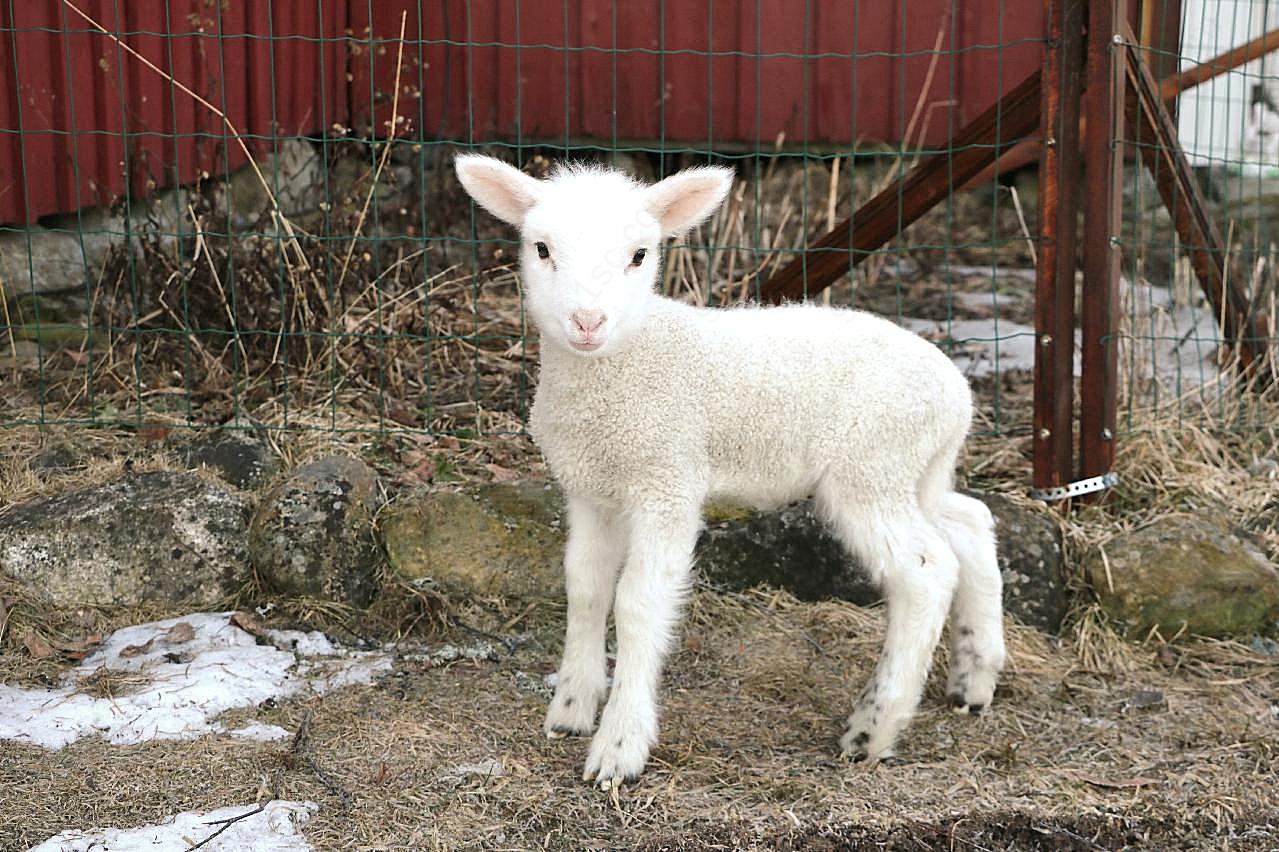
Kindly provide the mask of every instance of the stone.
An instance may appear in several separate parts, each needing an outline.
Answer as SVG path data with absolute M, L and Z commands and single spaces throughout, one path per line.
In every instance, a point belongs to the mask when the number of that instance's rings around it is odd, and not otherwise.
M 1055 636 L 1060 629 L 1071 603 L 1067 588 L 1067 575 L 1061 530 L 1058 524 L 1042 513 L 1026 508 L 1004 495 L 966 491 L 986 504 L 994 517 L 997 540 L 997 553 L 1002 576 L 1005 611 L 1022 623 Z
M 458 491 L 408 492 L 386 507 L 379 517 L 379 531 L 391 568 L 403 578 L 412 581 L 429 578 L 448 590 L 491 596 L 531 599 L 564 598 L 562 564 L 565 531 L 563 501 L 558 488 L 540 479 L 489 484 Z
M 206 467 L 231 484 L 242 489 L 255 489 L 279 470 L 279 459 L 265 436 L 264 429 L 250 427 L 224 428 L 197 437 L 178 451 L 188 466 L 193 468 Z
M 55 606 L 131 606 L 143 603 L 177 603 L 198 608 L 212 607 L 237 589 L 247 576 L 246 533 L 251 510 L 246 498 L 192 474 L 168 472 L 131 473 L 114 482 L 20 505 L 0 516 L 0 571 L 29 586 Z
M 84 466 L 80 458 L 73 447 L 67 444 L 58 443 L 46 447 L 28 460 L 28 468 L 34 472 L 47 473 L 59 473 L 78 469 Z
M 325 166 L 321 151 L 307 139 L 293 137 L 280 140 L 259 162 L 259 169 L 285 215 L 291 216 L 312 210 L 324 200 Z M 246 164 L 234 172 L 226 182 L 214 189 L 214 209 L 227 213 L 232 228 L 239 230 L 258 228 L 270 223 L 271 200 L 258 174 L 250 165 Z
M 563 599 L 563 551 L 566 529 L 562 496 L 555 485 L 538 479 L 509 483 L 492 483 L 455 491 L 409 492 L 386 507 L 379 517 L 379 531 L 391 568 L 408 581 L 430 578 L 443 587 L 488 596 L 540 599 Z M 827 532 L 807 501 L 767 513 L 714 505 L 706 509 L 706 525 L 697 547 L 696 570 L 719 586 L 742 590 L 762 583 L 784 588 L 804 600 L 841 599 L 864 605 L 876 602 L 880 595 L 861 568 Z M 1005 606 L 1023 623 L 1051 632 L 1059 629 L 1067 606 L 1060 534 L 1053 522 L 998 495 L 977 495 L 992 508 L 1000 538 L 999 556 L 1005 582 Z
M 1105 611 L 1130 638 L 1142 639 L 1157 625 L 1162 635 L 1169 638 L 1182 631 L 1203 636 L 1224 637 L 1274 633 L 1279 619 L 1279 574 L 1247 532 L 1233 528 L 1227 518 L 1201 515 L 1169 515 L 1139 529 L 1117 535 L 1086 555 L 1083 567 L 1087 578 Z
M 374 533 L 374 516 L 378 507 L 378 480 L 373 470 L 355 458 L 332 456 L 303 466 L 291 472 L 265 495 L 251 521 L 248 536 L 248 558 L 268 587 L 285 594 L 331 600 L 359 607 L 367 606 L 375 595 L 381 561 Z
M 37 227 L 26 229 L 0 232 L 0 276 L 9 294 L 39 294 L 83 288 L 87 272 L 86 260 L 77 234 Z
M 711 505 L 706 510 L 706 524 L 698 543 L 696 565 L 698 571 L 715 584 L 729 589 L 742 590 L 761 584 L 784 588 L 803 600 L 844 599 L 864 606 L 880 601 L 880 593 L 861 566 L 828 531 L 816 514 L 810 501 L 802 501 L 768 513 Z
M 841 599 L 867 606 L 881 597 L 862 566 L 832 537 L 815 513 L 809 500 L 766 513 L 709 507 L 707 523 L 698 546 L 697 569 L 714 582 L 728 588 L 742 589 L 762 583 L 784 588 L 804 600 Z M 1004 609 L 1023 623 L 1052 634 L 1058 632 L 1068 607 L 1060 529 L 1049 520 L 1001 495 L 969 492 L 987 505 L 995 519 L 999 563 L 1003 579 Z

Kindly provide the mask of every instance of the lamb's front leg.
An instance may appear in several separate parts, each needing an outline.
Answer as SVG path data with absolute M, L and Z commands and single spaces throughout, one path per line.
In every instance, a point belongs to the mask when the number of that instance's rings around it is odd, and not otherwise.
M 578 497 L 569 497 L 567 503 L 569 532 L 565 555 L 567 605 L 567 624 L 564 648 L 555 693 L 548 710 L 544 725 L 546 736 L 553 738 L 590 733 L 593 726 L 596 711 L 607 690 L 605 644 L 607 619 L 625 546 L 624 530 L 615 515 L 592 501 Z
M 611 694 L 605 707 L 585 764 L 584 780 L 595 780 L 603 787 L 640 776 L 658 732 L 656 692 L 663 662 L 668 653 L 687 588 L 694 547 L 701 524 L 700 505 L 675 508 L 665 505 L 632 515 L 627 559 L 618 584 L 614 606 L 618 651 Z

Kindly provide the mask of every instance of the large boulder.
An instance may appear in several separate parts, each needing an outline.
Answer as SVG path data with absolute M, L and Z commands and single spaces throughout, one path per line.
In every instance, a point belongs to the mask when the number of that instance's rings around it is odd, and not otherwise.
M 357 459 L 335 456 L 307 464 L 291 472 L 265 495 L 249 526 L 248 557 L 268 586 L 285 594 L 329 599 L 355 606 L 367 606 L 377 591 L 380 562 L 373 521 L 378 505 L 377 477 L 373 470 Z
M 1247 533 L 1233 528 L 1227 519 L 1194 515 L 1173 515 L 1159 519 L 1142 528 L 1116 536 L 1085 556 L 1084 571 L 1104 610 L 1132 637 L 1142 638 L 1156 625 L 1166 638 L 1181 631 L 1208 636 L 1240 636 L 1274 631 L 1279 620 L 1279 573 Z
M 0 517 L 0 570 L 24 583 L 59 607 L 133 605 L 147 602 L 178 603 L 201 608 L 212 607 L 238 587 L 247 574 L 245 539 L 251 508 L 244 497 L 192 474 L 156 472 L 129 474 L 115 482 L 17 506 Z
M 729 588 L 745 588 L 762 582 L 787 589 L 803 600 L 838 598 L 865 605 L 879 600 L 879 591 L 869 580 L 865 569 L 834 539 L 817 516 L 810 500 L 768 512 L 755 512 L 713 507 L 707 512 L 707 525 L 699 543 L 698 568 L 710 579 Z M 1004 608 L 1024 624 L 1052 633 L 1059 630 L 1068 606 L 1060 529 L 1046 517 L 997 494 L 970 493 L 989 507 L 995 519 L 999 563 L 1004 581 Z
M 845 599 L 865 606 L 880 600 L 880 593 L 861 566 L 829 532 L 816 514 L 811 501 L 803 501 L 773 511 L 759 512 L 727 506 L 713 505 L 706 509 L 706 524 L 697 547 L 697 569 L 712 582 L 725 588 L 745 589 L 762 583 L 787 589 L 803 600 Z
M 431 578 L 444 586 L 485 595 L 525 598 L 558 598 L 563 596 L 562 560 L 566 529 L 562 497 L 555 485 L 538 479 L 512 483 L 493 483 L 456 491 L 416 492 L 404 495 L 381 512 L 379 528 L 391 568 L 408 580 Z M 867 605 L 880 597 L 862 569 L 828 533 L 807 501 L 765 513 L 720 506 L 707 507 L 706 527 L 697 546 L 696 569 L 717 584 L 737 590 L 764 583 L 788 589 L 804 600 L 836 598 Z M 1067 605 L 1059 530 L 1049 520 L 998 495 L 977 495 L 992 508 L 1000 538 L 999 551 L 1007 609 L 1025 623 L 1053 632 L 1059 628 Z
M 379 528 L 389 563 L 394 571 L 407 580 L 432 579 L 448 589 L 480 594 L 528 599 L 563 597 L 562 560 L 565 534 L 563 501 L 558 488 L 545 481 L 527 480 L 513 483 L 492 483 L 459 491 L 409 492 L 386 507 L 379 517 Z
M 38 294 L 83 288 L 87 266 L 80 242 L 75 233 L 45 229 L 37 226 L 30 229 L 0 232 L 0 276 L 6 283 L 9 294 Z

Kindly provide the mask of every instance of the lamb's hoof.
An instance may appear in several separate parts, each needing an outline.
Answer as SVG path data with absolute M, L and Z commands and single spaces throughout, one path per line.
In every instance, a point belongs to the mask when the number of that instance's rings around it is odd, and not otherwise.
M 873 765 L 890 761 L 894 758 L 891 748 L 881 746 L 876 749 L 871 733 L 864 730 L 854 733 L 851 728 L 841 739 L 841 757 L 851 763 Z
M 961 659 L 953 668 L 948 679 L 946 691 L 948 701 L 956 713 L 979 715 L 991 705 L 996 687 L 1000 666 L 976 665 L 977 657 Z
M 642 773 L 648 757 L 648 746 L 642 737 L 623 735 L 606 738 L 598 732 L 592 743 L 583 774 L 583 780 L 594 783 L 602 790 L 614 789 L 623 783 L 637 780 Z

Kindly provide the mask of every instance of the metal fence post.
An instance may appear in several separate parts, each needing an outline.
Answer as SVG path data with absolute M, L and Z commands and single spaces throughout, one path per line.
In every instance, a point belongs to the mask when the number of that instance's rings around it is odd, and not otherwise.
M 1123 46 L 1117 23 L 1127 19 L 1126 0 L 1091 0 L 1086 43 L 1087 94 L 1084 110 L 1086 131 L 1084 145 L 1086 157 L 1081 318 L 1082 357 L 1080 387 L 1079 480 L 1100 476 L 1111 472 L 1115 451 L 1117 388 L 1117 319 L 1119 315 L 1120 235 L 1123 198 L 1123 129 L 1124 81 Z
M 1033 428 L 1033 482 L 1038 490 L 1069 484 L 1073 473 L 1073 432 L 1072 427 L 1073 381 L 1075 247 L 1079 162 L 1079 109 L 1083 68 L 1082 36 L 1084 3 L 1080 0 L 1045 0 L 1046 43 L 1042 75 L 1041 126 L 1045 136 L 1040 172 L 1039 215 L 1041 242 L 1036 278 L 1034 401 Z

